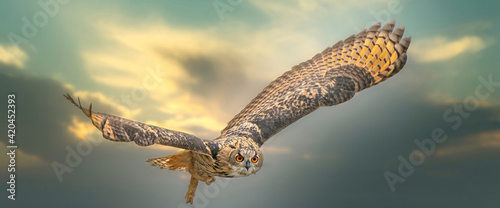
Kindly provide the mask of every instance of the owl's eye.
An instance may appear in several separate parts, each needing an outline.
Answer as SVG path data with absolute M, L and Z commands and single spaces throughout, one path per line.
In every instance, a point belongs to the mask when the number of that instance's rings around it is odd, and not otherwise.
M 258 162 L 258 158 L 259 157 L 255 156 L 251 158 L 251 161 L 254 163 Z
M 238 154 L 235 159 L 236 159 L 237 162 L 242 162 L 244 160 L 243 156 L 242 156 Z

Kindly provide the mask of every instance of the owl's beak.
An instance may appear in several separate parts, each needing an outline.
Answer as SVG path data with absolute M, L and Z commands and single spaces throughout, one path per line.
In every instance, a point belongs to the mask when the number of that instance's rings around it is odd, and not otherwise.
M 247 161 L 246 164 L 245 168 L 248 170 L 250 167 L 250 161 Z

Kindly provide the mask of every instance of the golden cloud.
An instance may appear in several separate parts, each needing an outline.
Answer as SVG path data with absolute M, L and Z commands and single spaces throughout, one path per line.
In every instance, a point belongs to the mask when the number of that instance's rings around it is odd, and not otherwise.
M 173 102 L 169 101 L 156 108 L 159 112 L 170 113 L 176 113 L 173 117 L 159 122 L 155 121 L 149 121 L 147 122 L 159 126 L 163 126 L 170 129 L 186 132 L 202 137 L 212 137 L 217 136 L 218 132 L 222 130 L 225 127 L 226 123 L 221 121 L 221 117 L 217 115 L 223 115 L 220 108 L 214 107 L 209 107 L 212 106 L 206 103 L 210 101 L 205 101 L 199 98 L 196 98 L 188 94 L 180 96 L 176 96 Z M 195 126 L 203 128 L 211 132 L 203 132 L 190 132 L 188 129 Z
M 186 115 L 179 114 L 174 118 L 158 122 L 159 121 L 149 121 L 145 123 L 165 128 L 172 130 L 183 132 L 195 135 L 200 138 L 207 139 L 215 138 L 218 134 L 218 133 L 224 126 L 219 124 L 217 120 L 208 116 L 200 117 L 185 117 Z M 193 132 L 188 129 L 194 127 L 202 127 L 209 131 L 198 130 L 197 132 Z
M 89 135 L 95 131 L 97 131 L 97 129 L 91 124 L 90 120 L 84 121 L 79 120 L 77 116 L 72 116 L 71 121 L 72 122 L 68 125 L 67 130 L 71 133 L 77 138 L 83 140 L 87 140 Z
M 426 101 L 434 105 L 449 106 L 451 106 L 458 103 L 461 103 L 466 102 L 462 99 L 455 98 L 450 94 L 445 94 L 441 93 L 438 91 L 434 91 L 432 92 L 428 92 L 425 96 Z M 500 102 L 491 100 L 483 100 L 479 99 L 478 102 L 478 107 L 481 108 L 488 108 L 500 106 Z
M 129 118 L 133 118 L 142 111 L 138 107 L 137 109 L 133 109 L 129 108 L 110 99 L 110 98 L 99 92 L 79 91 L 75 91 L 74 94 L 75 97 L 79 98 L 84 101 L 89 103 L 93 101 L 97 101 L 101 103 L 105 104 L 109 106 L 117 111 L 116 114 L 119 116 L 121 116 Z
M 6 46 L 0 45 L 0 62 L 5 63 L 3 64 L 15 66 L 21 69 L 24 68 L 24 64 L 25 62 L 28 58 L 27 54 L 21 49 L 17 46 Z
M 16 167 L 18 166 L 23 168 L 26 167 L 37 167 L 47 165 L 47 163 L 37 155 L 27 153 L 20 149 L 16 149 L 16 161 L 21 161 L 23 162 L 18 162 L 16 163 Z M 9 162 L 9 158 L 7 157 L 2 157 L 0 160 L 1 165 L 2 164 L 8 164 Z M 7 152 L 6 144 L 2 142 L 0 142 L 1 149 L 3 149 L 3 152 Z
M 417 61 L 424 62 L 428 62 L 445 61 L 463 54 L 472 54 L 476 53 L 480 51 L 486 47 L 485 41 L 481 38 L 477 36 L 465 36 L 461 38 L 454 40 L 450 40 L 449 38 L 442 36 L 435 36 L 437 37 L 428 38 L 415 41 L 413 45 L 410 53 L 415 57 Z
M 83 53 L 83 57 L 87 64 L 87 69 L 93 79 L 100 83 L 113 86 L 132 88 L 143 85 L 142 79 L 137 79 L 147 75 L 146 68 L 152 65 L 159 65 L 162 69 L 168 71 L 167 75 L 160 77 L 163 79 L 162 84 L 172 84 L 163 88 L 153 90 L 162 92 L 168 95 L 178 91 L 176 80 L 182 80 L 185 82 L 194 82 L 193 78 L 189 76 L 179 60 L 188 56 L 193 56 L 205 54 L 211 54 L 221 50 L 222 42 L 201 31 L 183 30 L 174 28 L 158 20 L 157 22 L 143 25 L 122 25 L 110 22 L 100 22 L 95 26 L 105 39 L 114 44 L 113 49 L 108 48 L 96 50 L 90 50 Z
M 225 125 L 220 120 L 219 113 L 223 111 L 215 100 L 206 100 L 184 88 L 183 84 L 192 84 L 200 81 L 189 75 L 188 69 L 184 68 L 182 61 L 189 57 L 211 57 L 220 65 L 230 64 L 227 57 L 213 55 L 225 53 L 225 49 L 229 48 L 229 44 L 215 35 L 207 32 L 173 28 L 167 24 L 159 21 L 153 23 L 141 25 L 124 25 L 108 22 L 101 22 L 95 26 L 106 39 L 114 43 L 114 49 L 105 48 L 88 50 L 82 54 L 86 62 L 86 66 L 91 76 L 96 82 L 106 85 L 123 88 L 126 90 L 141 87 L 147 90 L 148 97 L 162 104 L 153 106 L 146 102 L 138 108 L 144 109 L 148 107 L 169 114 L 175 114 L 174 119 L 149 121 L 147 123 L 182 131 L 194 126 L 198 126 L 212 131 L 212 135 L 222 129 Z M 143 85 L 145 77 L 153 74 L 147 70 L 152 71 L 159 76 L 155 88 L 147 88 Z M 151 65 L 157 65 L 160 69 L 144 69 Z M 102 94 L 97 94 L 99 99 L 106 99 Z M 227 70 L 222 67 L 217 70 Z
M 452 145 L 439 148 L 436 152 L 437 157 L 448 157 L 461 156 L 473 154 L 476 154 L 485 150 L 492 150 L 490 149 L 500 150 L 500 130 L 494 130 L 492 131 L 484 132 L 472 135 L 462 138 L 458 139 L 459 142 Z

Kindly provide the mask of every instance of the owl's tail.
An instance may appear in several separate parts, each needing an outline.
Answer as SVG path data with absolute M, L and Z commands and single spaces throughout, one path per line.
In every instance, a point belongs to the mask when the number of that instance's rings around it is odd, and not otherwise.
M 183 151 L 176 154 L 164 157 L 157 158 L 153 158 L 146 161 L 147 162 L 152 162 L 151 166 L 158 166 L 161 168 L 159 169 L 164 169 L 169 168 L 167 169 L 173 170 L 188 171 L 188 168 L 191 167 L 192 162 L 191 161 L 192 155 L 191 151 Z

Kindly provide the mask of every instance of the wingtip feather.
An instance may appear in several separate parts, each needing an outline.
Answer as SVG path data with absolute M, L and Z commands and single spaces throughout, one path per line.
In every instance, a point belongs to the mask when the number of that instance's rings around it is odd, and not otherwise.
M 78 105 L 75 101 L 69 94 L 68 92 L 67 94 L 63 94 L 64 97 L 68 100 L 75 106 L 81 110 L 82 110 L 82 111 L 87 117 L 91 118 L 91 112 L 92 104 L 91 104 L 89 109 L 86 109 L 82 107 L 81 102 L 79 97 L 77 98 L 78 102 Z M 90 108 L 90 112 L 89 110 Z

